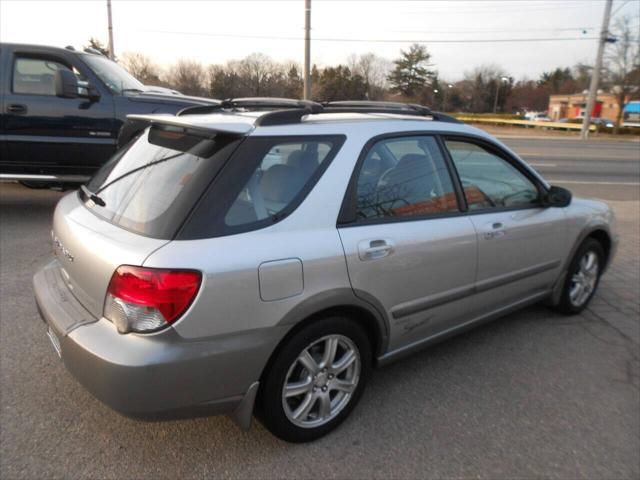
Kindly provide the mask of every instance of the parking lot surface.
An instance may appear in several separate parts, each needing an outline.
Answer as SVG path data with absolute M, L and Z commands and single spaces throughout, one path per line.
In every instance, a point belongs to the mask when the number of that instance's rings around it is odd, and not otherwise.
M 88 394 L 65 370 L 49 342 L 32 297 L 31 278 L 36 268 L 49 258 L 51 214 L 60 192 L 29 190 L 16 184 L 0 184 L 0 477 L 4 479 L 67 478 L 283 478 L 599 478 L 640 478 L 640 224 L 638 143 L 621 148 L 599 149 L 600 159 L 594 158 L 594 150 L 562 140 L 506 140 L 531 163 L 557 165 L 536 167 L 547 177 L 579 194 L 601 197 L 614 207 L 622 236 L 619 254 L 602 281 L 599 292 L 583 315 L 568 318 L 538 305 L 488 324 L 377 371 L 356 411 L 336 432 L 312 444 L 292 445 L 275 439 L 256 421 L 248 432 L 241 431 L 226 416 L 153 423 L 130 420 L 115 413 Z

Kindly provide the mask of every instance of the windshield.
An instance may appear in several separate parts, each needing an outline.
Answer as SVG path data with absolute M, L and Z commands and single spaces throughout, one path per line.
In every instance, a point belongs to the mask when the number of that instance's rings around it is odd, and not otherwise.
M 205 138 L 166 128 L 151 127 L 129 148 L 120 152 L 98 171 L 87 185 L 88 190 L 97 195 L 104 205 L 91 201 L 81 191 L 81 197 L 87 207 L 102 218 L 126 229 L 150 237 L 164 239 L 172 238 L 199 197 L 240 141 L 239 137 L 212 133 L 211 137 Z
M 82 57 L 85 62 L 108 87 L 113 93 L 121 94 L 126 91 L 143 91 L 147 88 L 139 81 L 118 64 L 102 56 L 88 54 Z

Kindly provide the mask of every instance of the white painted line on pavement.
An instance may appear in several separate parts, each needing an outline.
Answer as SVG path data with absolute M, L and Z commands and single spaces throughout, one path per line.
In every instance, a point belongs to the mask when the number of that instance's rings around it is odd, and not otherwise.
M 640 160 L 640 153 L 636 158 L 632 155 L 613 155 L 607 152 L 591 154 L 585 153 L 568 153 L 538 152 L 524 152 L 520 151 L 519 154 L 523 157 L 529 157 L 570 158 L 574 158 L 578 159 L 583 158 L 598 159 L 606 161 L 607 160 L 626 160 L 631 161 Z
M 618 182 L 596 181 L 577 181 L 557 179 L 546 179 L 550 183 L 579 184 L 592 185 L 613 185 L 634 186 L 640 186 L 640 182 Z

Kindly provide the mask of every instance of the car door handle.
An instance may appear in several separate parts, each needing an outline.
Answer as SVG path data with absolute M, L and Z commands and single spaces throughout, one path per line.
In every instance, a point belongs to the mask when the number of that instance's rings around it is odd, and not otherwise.
M 488 240 L 503 237 L 506 233 L 503 223 L 499 222 L 494 222 L 488 225 L 488 230 L 484 234 L 484 238 Z
M 26 114 L 27 110 L 27 109 L 26 105 L 20 104 L 11 104 L 7 106 L 7 111 L 8 113 L 21 114 Z
M 377 259 L 385 257 L 392 253 L 394 249 L 393 244 L 390 240 L 378 239 L 374 240 L 367 240 L 360 242 L 358 250 L 360 259 L 364 261 Z

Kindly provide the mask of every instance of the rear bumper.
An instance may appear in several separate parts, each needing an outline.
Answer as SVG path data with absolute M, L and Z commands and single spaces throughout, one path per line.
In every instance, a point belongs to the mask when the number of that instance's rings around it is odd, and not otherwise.
M 61 357 L 66 367 L 80 383 L 96 397 L 115 410 L 126 415 L 141 418 L 163 418 L 203 414 L 232 413 L 240 409 L 251 414 L 251 408 L 247 408 L 247 397 L 255 396 L 256 384 L 269 357 L 286 331 L 283 327 L 256 330 L 235 334 L 195 340 L 184 340 L 172 328 L 150 335 L 119 334 L 113 324 L 104 318 L 87 321 L 88 313 L 67 290 L 68 298 L 60 302 L 60 285 L 51 285 L 58 278 L 51 275 L 51 270 L 58 268 L 55 260 L 34 275 L 35 298 L 42 318 L 58 339 Z

